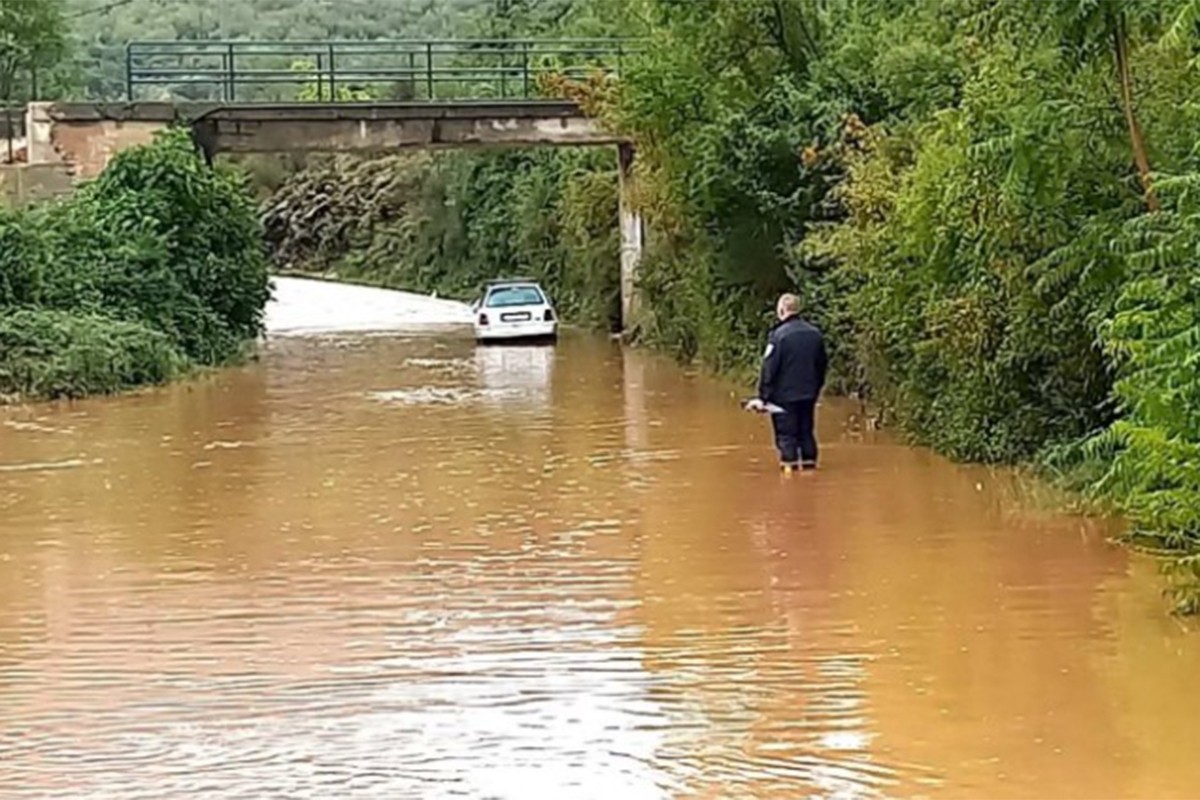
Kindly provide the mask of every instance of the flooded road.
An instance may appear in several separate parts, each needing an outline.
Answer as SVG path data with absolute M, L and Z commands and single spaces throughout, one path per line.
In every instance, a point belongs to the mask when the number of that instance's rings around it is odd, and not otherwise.
M 1104 542 L 1104 526 L 1037 510 L 1009 475 L 953 465 L 880 436 L 856 432 L 847 404 L 823 406 L 824 472 L 784 480 L 776 473 L 763 421 L 739 412 L 728 388 L 657 358 L 586 338 L 567 338 L 556 348 L 477 348 L 459 332 L 406 337 L 355 335 L 276 339 L 261 363 L 138 396 L 0 412 L 0 798 L 549 798 L 1198 797 L 1200 786 L 1193 727 L 1200 716 L 1200 637 L 1166 615 L 1155 568 Z

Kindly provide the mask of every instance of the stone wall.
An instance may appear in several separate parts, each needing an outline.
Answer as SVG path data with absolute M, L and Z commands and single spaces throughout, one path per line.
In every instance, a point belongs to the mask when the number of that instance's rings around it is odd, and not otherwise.
M 71 170 L 64 164 L 17 164 L 13 165 L 0 165 L 0 206 L 11 207 L 20 207 L 33 202 L 52 199 L 68 193 L 73 189 L 74 181 Z

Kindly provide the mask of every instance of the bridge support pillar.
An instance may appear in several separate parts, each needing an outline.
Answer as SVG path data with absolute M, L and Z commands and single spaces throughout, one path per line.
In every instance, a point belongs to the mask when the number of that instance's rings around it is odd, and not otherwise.
M 620 268 L 621 322 L 623 331 L 631 331 L 637 323 L 640 312 L 640 267 L 644 246 L 644 223 L 641 213 L 635 210 L 633 169 L 635 153 L 633 145 L 621 142 L 618 146 L 619 179 Z

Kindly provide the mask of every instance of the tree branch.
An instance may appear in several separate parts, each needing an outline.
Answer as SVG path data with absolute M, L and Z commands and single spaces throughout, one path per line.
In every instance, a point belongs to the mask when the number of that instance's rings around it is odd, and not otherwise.
M 1134 87 L 1128 57 L 1128 41 L 1124 14 L 1118 11 L 1113 14 L 1111 22 L 1116 68 L 1120 88 L 1121 100 L 1127 124 L 1135 163 L 1143 189 L 1145 202 L 1148 210 L 1154 213 L 1160 209 L 1160 204 L 1152 186 L 1151 168 L 1143 132 L 1137 117 L 1134 102 Z

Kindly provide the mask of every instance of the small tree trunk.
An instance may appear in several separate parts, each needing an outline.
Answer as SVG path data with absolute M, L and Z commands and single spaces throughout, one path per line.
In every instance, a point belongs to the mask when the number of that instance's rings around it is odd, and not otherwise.
M 12 81 L 6 63 L 0 63 L 0 103 L 4 110 L 6 130 L 7 152 L 6 163 L 12 163 L 14 159 L 14 129 L 11 105 L 12 99 Z
M 12 106 L 10 101 L 5 101 L 5 116 L 7 147 L 7 163 L 15 163 L 14 140 L 15 127 Z
M 7 163 L 14 163 L 15 159 L 14 146 L 15 129 L 12 106 L 15 92 L 16 71 L 9 59 L 5 58 L 0 64 L 0 102 L 3 106 L 5 118 L 7 147 Z
M 1118 12 L 1114 14 L 1112 26 L 1115 58 L 1123 109 L 1127 124 L 1135 163 L 1143 189 L 1145 203 L 1148 210 L 1154 212 L 1160 210 L 1160 204 L 1152 186 L 1151 169 L 1143 133 L 1135 111 L 1133 96 L 1133 85 L 1128 56 L 1128 46 L 1124 15 Z

